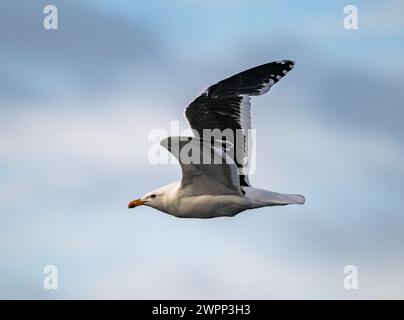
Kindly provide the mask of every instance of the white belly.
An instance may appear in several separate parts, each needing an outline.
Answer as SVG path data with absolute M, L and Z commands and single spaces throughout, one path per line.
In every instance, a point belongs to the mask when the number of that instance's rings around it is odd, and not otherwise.
M 249 208 L 250 206 L 250 201 L 244 197 L 232 195 L 218 195 L 214 196 L 210 195 L 202 195 L 198 196 L 183 197 L 175 204 L 168 207 L 166 212 L 172 215 L 183 218 L 209 218 L 225 216 L 233 216 L 240 212 Z

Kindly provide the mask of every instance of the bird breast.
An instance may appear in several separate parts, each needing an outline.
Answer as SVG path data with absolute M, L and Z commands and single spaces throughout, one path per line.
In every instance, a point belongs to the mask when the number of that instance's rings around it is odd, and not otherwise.
M 249 208 L 250 204 L 248 200 L 243 197 L 235 195 L 201 195 L 195 196 L 179 197 L 177 202 L 170 205 L 167 209 L 168 213 L 175 216 L 183 218 L 189 217 L 190 218 L 210 218 L 224 216 L 233 216 L 242 211 Z

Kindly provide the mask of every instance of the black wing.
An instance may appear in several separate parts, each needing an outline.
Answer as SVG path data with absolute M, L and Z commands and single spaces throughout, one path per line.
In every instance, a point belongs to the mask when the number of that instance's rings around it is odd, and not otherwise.
M 204 129 L 208 129 L 212 130 L 217 129 L 223 131 L 229 128 L 233 133 L 233 138 L 231 142 L 234 146 L 234 161 L 236 162 L 239 172 L 241 186 L 249 186 L 248 175 L 248 131 L 251 127 L 250 106 L 250 96 L 261 95 L 265 93 L 294 67 L 294 62 L 289 60 L 283 60 L 269 63 L 249 69 L 219 82 L 211 86 L 186 107 L 185 114 L 191 128 L 197 131 L 202 138 Z

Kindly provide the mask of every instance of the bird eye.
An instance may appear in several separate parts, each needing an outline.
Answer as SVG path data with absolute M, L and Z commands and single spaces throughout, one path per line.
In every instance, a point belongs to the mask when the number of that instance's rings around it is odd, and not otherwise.
M 153 194 L 150 196 L 152 199 L 156 198 L 156 196 L 157 195 Z

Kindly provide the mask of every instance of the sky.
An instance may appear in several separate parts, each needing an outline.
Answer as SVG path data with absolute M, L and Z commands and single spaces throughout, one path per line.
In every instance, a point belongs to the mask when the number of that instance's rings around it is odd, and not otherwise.
M 77 1 L 1 0 L 0 8 L 0 298 L 7 299 L 357 299 L 404 299 L 404 293 L 404 197 L 403 140 L 404 26 L 402 1 L 312 1 L 182 0 L 137 2 L 126 0 L 109 1 L 101 0 Z M 152 144 L 147 135 L 154 129 L 170 130 L 171 121 L 179 121 L 181 129 L 187 129 L 183 108 L 206 87 L 239 71 L 278 59 L 296 60 L 295 68 L 265 95 L 252 99 L 252 124 L 257 136 L 256 172 L 250 179 L 254 186 L 280 192 L 305 194 L 305 205 L 254 209 L 232 218 L 198 219 L 178 219 L 147 207 L 127 210 L 128 202 L 159 186 L 181 179 L 179 165 L 150 164 L 147 154 Z M 57 7 L 59 28 L 51 31 L 43 28 L 44 6 L 51 3 Z M 345 30 L 343 8 L 350 3 L 358 8 L 358 30 Z M 358 269 L 358 290 L 344 289 L 344 268 L 352 264 Z M 58 290 L 48 290 L 43 285 L 46 265 L 55 265 L 58 271 Z

